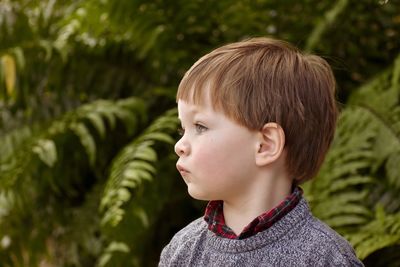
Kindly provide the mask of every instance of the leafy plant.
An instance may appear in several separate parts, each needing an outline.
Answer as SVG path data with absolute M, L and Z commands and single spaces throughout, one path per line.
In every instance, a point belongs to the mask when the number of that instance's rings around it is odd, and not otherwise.
M 5 140 L 17 140 L 9 143 L 7 157 L 3 157 L 0 166 L 2 173 L 0 181 L 1 189 L 0 194 L 3 200 L 0 222 L 3 226 L 0 231 L 0 235 L 25 244 L 33 251 L 43 246 L 37 244 L 45 241 L 46 236 L 36 236 L 28 227 L 27 232 L 19 232 L 14 228 L 5 227 L 12 224 L 23 226 L 25 220 L 38 220 L 42 215 L 53 219 L 48 223 L 63 224 L 64 216 L 70 212 L 77 212 L 72 209 L 66 213 L 53 210 L 51 202 L 62 196 L 68 196 L 71 200 L 76 199 L 86 186 L 82 180 L 73 178 L 74 171 L 82 171 L 87 163 L 92 169 L 95 164 L 100 162 L 95 158 L 99 153 L 96 148 L 96 143 L 107 138 L 106 132 L 115 130 L 118 121 L 125 125 L 128 135 L 133 135 L 145 121 L 144 113 L 145 107 L 144 103 L 135 97 L 114 102 L 103 100 L 95 101 L 89 104 L 83 105 L 76 110 L 66 113 L 63 117 L 43 126 L 34 133 L 21 134 L 17 132 L 12 132 L 12 137 L 21 136 L 16 139 L 9 136 Z M 14 257 L 13 264 L 17 264 L 19 256 L 23 259 L 19 264 L 28 266 L 32 259 L 22 257 L 25 252 L 16 247 Z M 65 169 L 66 159 L 76 153 L 75 159 L 82 160 L 79 151 L 86 152 L 83 162 L 76 162 L 69 160 L 74 170 L 70 171 Z M 36 179 L 31 173 L 41 173 L 41 179 Z M 69 155 L 68 146 L 75 147 Z M 44 210 L 34 214 L 36 209 Z M 27 241 L 22 241 L 24 236 L 28 237 Z M 65 206 L 72 205 L 66 201 Z M 85 210 L 85 204 L 81 207 Z M 33 245 L 27 245 L 32 241 Z M 67 224 L 62 226 L 68 228 Z M 40 232 L 41 235 L 46 232 Z
M 110 174 L 105 187 L 103 196 L 100 203 L 100 210 L 103 214 L 101 223 L 107 235 L 112 240 L 104 252 L 99 261 L 99 266 L 106 266 L 107 264 L 115 265 L 116 261 L 111 264 L 110 261 L 115 252 L 122 252 L 127 253 L 133 251 L 130 249 L 132 242 L 129 244 L 119 240 L 115 240 L 116 235 L 126 240 L 126 238 L 120 236 L 118 226 L 124 218 L 126 211 L 130 212 L 129 225 L 135 227 L 131 229 L 131 236 L 140 236 L 148 231 L 151 224 L 154 224 L 155 219 L 168 195 L 165 195 L 167 186 L 159 181 L 153 181 L 156 171 L 156 165 L 158 160 L 156 147 L 157 143 L 161 143 L 174 144 L 174 139 L 169 135 L 176 131 L 178 124 L 177 113 L 176 109 L 165 112 L 166 114 L 154 120 L 150 126 L 141 134 L 123 148 L 113 160 L 111 164 Z M 163 184 L 164 191 L 157 194 L 155 203 L 149 195 L 152 192 L 146 192 L 146 181 L 148 187 L 152 188 L 152 191 L 157 191 L 153 184 Z M 136 251 L 135 265 L 141 266 L 140 261 L 143 260 L 138 257 L 140 254 Z M 135 238 L 133 241 L 137 243 L 144 239 Z M 165 182 L 172 184 L 171 180 Z M 121 262 L 120 258 L 117 262 Z
M 174 167 L 175 156 L 170 145 L 175 137 L 176 111 L 165 112 L 175 106 L 175 91 L 181 77 L 197 58 L 219 45 L 255 36 L 271 36 L 289 41 L 325 57 L 333 67 L 340 87 L 339 102 L 344 103 L 334 143 L 318 178 L 304 186 L 315 214 L 348 238 L 367 266 L 385 266 L 398 263 L 399 179 L 399 56 L 400 21 L 398 14 L 399 0 L 381 1 L 303 1 L 289 2 L 274 0 L 169 1 L 113 0 L 104 1 L 86 0 L 71 1 L 5 0 L 0 3 L 0 262 L 5 266 L 156 266 L 161 249 L 176 231 L 202 212 L 202 207 L 188 198 Z
M 320 218 L 343 234 L 355 246 L 358 256 L 362 259 L 383 248 L 389 248 L 400 244 L 400 189 L 398 167 L 400 163 L 400 108 L 400 85 L 400 56 L 395 61 L 394 66 L 376 77 L 371 81 L 354 92 L 348 102 L 348 106 L 343 111 L 340 118 L 335 140 L 321 171 L 316 179 L 306 187 L 315 214 Z M 399 258 L 397 262 L 392 264 L 400 264 Z

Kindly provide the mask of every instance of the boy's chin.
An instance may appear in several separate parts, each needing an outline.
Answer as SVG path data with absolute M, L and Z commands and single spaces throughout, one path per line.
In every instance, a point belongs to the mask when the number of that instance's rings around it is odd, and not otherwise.
M 200 191 L 193 188 L 189 185 L 188 186 L 188 194 L 193 198 L 197 200 L 206 201 L 208 201 L 213 200 L 206 194 L 203 193 L 205 192 L 198 192 Z

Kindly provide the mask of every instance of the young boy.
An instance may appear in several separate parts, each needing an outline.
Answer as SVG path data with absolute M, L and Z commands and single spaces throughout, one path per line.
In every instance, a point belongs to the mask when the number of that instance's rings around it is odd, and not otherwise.
M 196 199 L 209 201 L 204 217 L 197 219 L 176 234 L 162 252 L 159 266 L 362 266 L 349 243 L 321 221 L 313 217 L 298 185 L 315 176 L 333 139 L 337 114 L 335 102 L 335 80 L 330 67 L 323 58 L 304 54 L 286 42 L 265 38 L 257 38 L 221 47 L 204 56 L 194 64 L 181 81 L 177 95 L 178 110 L 183 132 L 182 138 L 176 143 L 175 150 L 179 157 L 177 168 L 187 185 L 189 194 Z

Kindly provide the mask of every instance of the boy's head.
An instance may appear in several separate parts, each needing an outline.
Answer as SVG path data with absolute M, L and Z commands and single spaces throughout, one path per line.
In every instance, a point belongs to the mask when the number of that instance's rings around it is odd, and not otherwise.
M 289 174 L 299 183 L 311 178 L 317 173 L 333 138 L 337 114 L 335 99 L 335 80 L 331 69 L 325 60 L 317 56 L 304 54 L 286 42 L 267 38 L 256 38 L 226 45 L 215 50 L 199 59 L 184 76 L 178 88 L 177 99 L 202 106 L 208 96 L 213 109 L 221 112 L 234 121 L 251 130 L 260 130 L 266 123 L 275 122 L 281 126 L 285 134 L 286 168 Z

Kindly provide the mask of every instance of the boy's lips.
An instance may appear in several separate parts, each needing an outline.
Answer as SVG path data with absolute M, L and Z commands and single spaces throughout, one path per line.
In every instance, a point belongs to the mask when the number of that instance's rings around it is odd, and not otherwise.
M 180 165 L 178 164 L 176 164 L 176 166 L 178 170 L 181 174 L 181 175 L 189 173 L 189 171 Z

